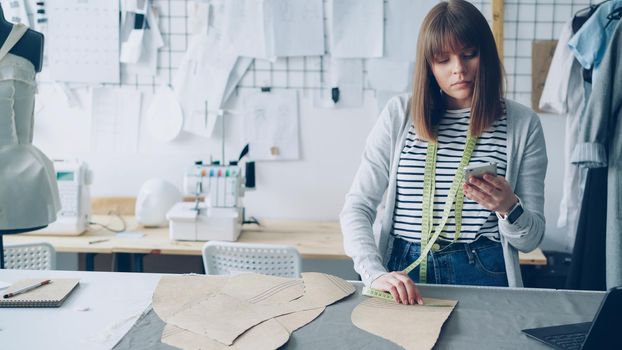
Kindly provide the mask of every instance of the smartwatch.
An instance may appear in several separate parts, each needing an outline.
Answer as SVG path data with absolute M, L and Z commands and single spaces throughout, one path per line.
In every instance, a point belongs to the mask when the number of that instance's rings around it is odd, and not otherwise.
M 507 221 L 511 224 L 514 224 L 521 215 L 523 214 L 524 210 L 520 201 L 520 199 L 510 210 L 507 214 L 506 217 Z

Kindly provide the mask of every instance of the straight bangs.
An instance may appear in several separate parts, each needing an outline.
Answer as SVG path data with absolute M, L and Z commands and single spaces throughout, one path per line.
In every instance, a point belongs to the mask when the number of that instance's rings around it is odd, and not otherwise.
M 437 21 L 431 23 L 429 33 L 425 36 L 424 49 L 424 56 L 428 65 L 432 65 L 434 61 L 435 57 L 441 56 L 443 53 L 458 52 L 465 48 L 474 48 L 479 51 L 480 47 L 479 43 L 476 39 L 476 29 L 468 25 L 471 23 L 462 21 L 451 13 L 447 12 L 438 17 Z
M 475 6 L 463 0 L 453 0 L 439 3 L 425 17 L 419 33 L 413 85 L 413 95 L 411 101 L 411 111 L 415 128 L 419 137 L 428 141 L 436 141 L 436 128 L 446 109 L 445 101 L 432 71 L 435 58 L 449 52 L 459 52 L 467 47 L 476 49 L 480 58 L 480 65 L 474 83 L 471 107 L 470 132 L 472 136 L 479 136 L 498 119 L 502 116 L 501 99 L 503 95 L 503 71 L 492 32 L 485 18 Z

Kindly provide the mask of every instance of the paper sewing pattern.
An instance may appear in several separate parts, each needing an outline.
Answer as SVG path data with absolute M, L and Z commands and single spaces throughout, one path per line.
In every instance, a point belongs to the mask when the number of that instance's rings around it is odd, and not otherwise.
M 266 25 L 269 26 L 267 35 L 271 37 L 268 42 L 272 45 L 268 48 L 270 57 L 303 56 L 319 56 L 324 55 L 325 51 L 324 42 L 324 19 L 323 0 L 300 0 L 296 1 L 288 0 L 266 0 Z
M 51 79 L 60 81 L 92 83 L 118 83 L 120 79 L 119 44 L 119 1 L 81 0 L 52 0 L 46 2 L 46 10 L 49 18 L 46 39 L 48 66 Z
M 354 325 L 361 329 L 391 341 L 409 350 L 432 349 L 440 334 L 441 328 L 455 307 L 458 301 L 428 298 L 424 298 L 424 305 L 410 305 L 400 304 L 387 300 L 375 298 L 368 298 L 357 306 L 352 312 L 351 319 Z M 425 306 L 427 304 L 436 306 Z
M 245 139 L 250 145 L 250 158 L 257 160 L 292 160 L 299 159 L 299 132 L 297 91 L 289 90 L 269 92 L 258 92 L 247 97 L 244 102 L 245 116 L 244 131 Z
M 265 20 L 265 1 L 261 0 L 225 0 L 222 16 L 223 16 L 223 41 L 227 43 L 231 46 L 229 50 L 239 56 L 268 59 L 271 58 L 269 54 L 269 46 L 267 39 Z
M 332 30 L 330 37 L 330 54 L 335 57 L 344 58 L 358 58 L 383 57 L 383 45 L 384 21 L 383 0 L 331 0 L 330 3 L 332 16 L 330 18 L 330 27 Z M 403 38 L 403 33 L 398 37 Z
M 150 76 L 155 77 L 157 74 L 158 50 L 164 47 L 164 42 L 159 27 L 159 15 L 158 8 L 150 5 L 144 18 L 145 28 L 139 31 L 143 32 L 140 44 L 138 58 L 131 63 L 127 62 L 122 63 L 121 68 L 122 75 L 129 75 Z M 121 32 L 121 40 L 129 39 L 130 35 L 134 32 L 134 21 L 132 17 L 126 16 L 126 20 L 122 23 Z
M 239 81 L 251 64 L 252 59 L 245 57 L 239 57 L 223 36 L 223 27 L 227 22 L 227 10 L 231 11 L 230 6 L 236 6 L 234 2 L 224 1 L 226 2 L 217 2 L 207 11 L 199 11 L 200 14 L 213 13 L 213 21 L 209 23 L 208 18 L 199 18 L 193 15 L 193 26 L 198 33 L 191 37 L 190 44 L 174 77 L 173 85 L 184 114 L 184 130 L 203 137 L 211 137 L 219 118 L 224 115 L 222 107 L 233 92 Z
M 141 103 L 141 92 L 135 90 L 123 88 L 96 88 L 92 90 L 91 121 L 91 149 L 93 152 L 110 153 L 136 153 L 138 149 L 139 126 Z
M 241 349 L 253 344 L 252 349 L 273 349 L 287 342 L 290 333 L 310 322 L 321 314 L 325 307 L 353 293 L 356 289 L 349 283 L 334 276 L 318 273 L 303 273 L 302 279 L 294 279 L 246 273 L 234 276 L 167 276 L 162 278 L 154 293 L 153 307 L 158 315 L 167 325 L 162 335 L 162 342 L 187 349 Z M 209 322 L 216 318 L 220 322 Z
M 229 0 L 224 3 L 222 14 L 222 34 L 231 51 L 240 56 L 273 60 L 277 57 L 323 55 L 325 51 L 324 42 L 324 16 L 322 0 L 306 0 L 302 1 L 280 0 Z
M 178 102 L 175 94 L 169 86 L 163 84 L 156 92 L 152 98 L 151 103 L 146 113 L 145 122 L 150 135 L 155 139 L 162 142 L 166 142 L 171 141 L 177 137 L 182 130 L 183 124 L 183 114 Z

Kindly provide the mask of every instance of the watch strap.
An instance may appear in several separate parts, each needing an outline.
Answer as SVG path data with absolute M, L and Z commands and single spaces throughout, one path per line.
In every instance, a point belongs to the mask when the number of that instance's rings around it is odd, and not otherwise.
M 524 210 L 520 201 L 519 200 L 516 204 L 506 216 L 507 220 L 510 224 L 514 224 L 522 214 L 523 214 Z

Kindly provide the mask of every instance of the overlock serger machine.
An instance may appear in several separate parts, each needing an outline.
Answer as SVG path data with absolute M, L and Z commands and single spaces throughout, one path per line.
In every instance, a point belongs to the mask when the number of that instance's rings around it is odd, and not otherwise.
M 254 188 L 254 162 L 247 162 L 245 168 L 245 177 L 242 173 L 242 169 L 237 162 L 232 162 L 228 165 L 221 165 L 217 163 L 206 165 L 198 162 L 193 166 L 188 168 L 184 175 L 184 183 L 183 190 L 185 195 L 193 195 L 196 199 L 192 202 L 180 202 L 175 204 L 167 214 L 169 222 L 169 234 L 171 239 L 176 240 L 201 241 L 213 240 L 234 241 L 239 237 L 244 217 L 244 210 L 242 199 L 246 188 Z

